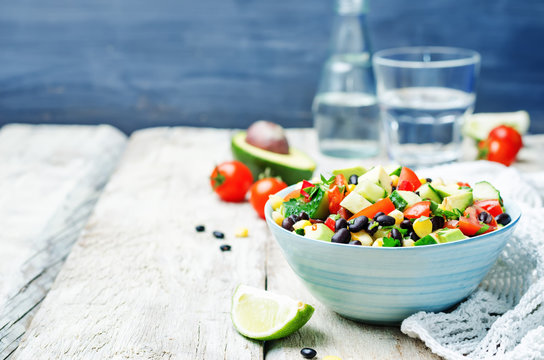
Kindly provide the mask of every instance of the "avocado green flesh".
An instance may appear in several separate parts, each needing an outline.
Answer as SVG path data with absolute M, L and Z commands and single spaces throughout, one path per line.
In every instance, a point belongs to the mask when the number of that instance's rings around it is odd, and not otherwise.
M 292 147 L 289 154 L 280 154 L 258 148 L 245 142 L 246 132 L 242 131 L 234 135 L 231 142 L 231 149 L 234 157 L 248 166 L 255 178 L 256 178 L 268 168 L 271 176 L 278 176 L 289 185 L 294 184 L 302 180 L 311 178 L 316 166 L 315 162 L 304 153 Z

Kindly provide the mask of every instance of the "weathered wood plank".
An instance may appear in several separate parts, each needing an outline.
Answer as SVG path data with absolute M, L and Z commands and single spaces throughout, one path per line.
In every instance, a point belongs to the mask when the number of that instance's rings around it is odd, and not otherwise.
M 0 334 L 0 358 L 7 358 L 16 348 L 38 306 L 45 296 L 84 225 L 101 191 L 113 170 L 124 148 L 126 137 L 117 130 L 108 126 L 44 126 L 10 125 L 0 130 L 0 196 L 3 206 L 0 210 L 0 220 L 2 231 L 0 238 Z
M 41 306 L 15 355 L 19 360 L 38 356 L 42 359 L 99 359 L 110 358 L 155 359 L 185 358 L 200 359 L 257 359 L 263 356 L 262 345 L 239 336 L 232 326 L 229 313 L 231 295 L 238 282 L 265 287 L 266 231 L 264 222 L 256 220 L 249 204 L 231 204 L 220 202 L 210 190 L 207 179 L 215 163 L 230 158 L 227 131 L 220 132 L 162 128 L 143 131 L 133 135 L 119 167 L 104 191 L 82 236 L 73 249 L 50 292 Z M 247 225 L 252 235 L 248 238 L 232 238 L 237 225 Z M 225 231 L 226 241 L 214 239 L 211 230 Z M 207 232 L 197 234 L 193 227 L 199 223 L 207 225 Z M 232 252 L 220 252 L 219 245 L 226 242 L 232 245 Z

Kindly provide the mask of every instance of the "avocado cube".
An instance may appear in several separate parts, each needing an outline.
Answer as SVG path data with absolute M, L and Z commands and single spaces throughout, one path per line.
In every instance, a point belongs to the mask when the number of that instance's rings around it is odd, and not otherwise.
M 435 233 L 437 234 L 437 239 L 439 243 L 444 243 L 467 239 L 468 237 L 463 234 L 460 229 L 441 229 L 443 230 L 439 230 Z
M 334 175 L 340 175 L 340 174 L 344 175 L 347 180 L 352 175 L 360 176 L 366 173 L 366 169 L 364 167 L 360 166 L 356 166 L 354 167 L 346 168 L 333 170 L 332 173 Z
M 473 205 L 473 195 L 471 191 L 461 191 L 456 194 L 449 196 L 443 198 L 442 202 L 439 206 L 440 209 L 449 211 L 453 211 L 453 209 L 457 209 L 462 212 L 469 206 Z
M 364 181 L 359 180 L 359 182 L 354 191 L 358 193 L 368 200 L 373 203 L 380 199 L 387 197 L 386 191 L 380 186 L 367 180 L 362 180 Z
M 304 227 L 304 231 L 305 235 L 304 236 L 311 239 L 325 241 L 330 242 L 334 233 L 329 227 L 321 223 L 318 223 Z
M 379 165 L 380 166 L 376 166 L 361 176 L 360 176 L 358 180 L 359 182 L 364 181 L 368 181 L 372 183 L 376 184 L 383 188 L 387 193 L 388 196 L 392 191 L 391 178 L 386 171 L 383 166 Z
M 352 191 L 341 201 L 340 205 L 348 210 L 354 214 L 373 204 L 370 202 L 357 192 Z

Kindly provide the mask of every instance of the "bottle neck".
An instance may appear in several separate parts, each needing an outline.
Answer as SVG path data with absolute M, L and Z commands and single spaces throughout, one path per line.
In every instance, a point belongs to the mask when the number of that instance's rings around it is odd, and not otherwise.
M 337 13 L 334 20 L 330 46 L 330 52 L 332 56 L 336 55 L 340 56 L 361 57 L 365 61 L 369 61 L 371 49 L 368 34 L 366 22 L 366 13 L 361 12 L 349 13 Z
M 368 10 L 368 0 L 336 0 L 336 4 L 335 9 L 337 14 L 342 15 L 353 15 L 366 14 Z

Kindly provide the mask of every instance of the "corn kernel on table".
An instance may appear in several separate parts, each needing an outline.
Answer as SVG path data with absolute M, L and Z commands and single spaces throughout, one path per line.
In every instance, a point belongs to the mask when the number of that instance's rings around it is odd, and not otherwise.
M 315 348 L 319 358 L 333 354 L 343 359 L 437 359 L 422 343 L 406 336 L 394 327 L 371 326 L 347 320 L 328 310 L 311 296 L 287 264 L 264 222 L 258 218 L 249 203 L 222 203 L 210 189 L 208 178 L 215 164 L 230 159 L 230 130 L 186 128 L 155 128 L 138 131 L 128 138 L 109 126 L 81 126 L 9 125 L 0 130 L 0 198 L 4 199 L 1 218 L 7 235 L 0 238 L 1 253 L 0 276 L 0 355 L 4 359 L 299 359 L 302 347 Z M 236 286 L 241 283 L 267 289 L 312 304 L 316 310 L 310 322 L 297 332 L 283 339 L 263 343 L 246 339 L 237 333 L 230 320 L 230 298 Z M 319 165 L 318 171 L 338 167 L 338 161 L 318 154 L 315 135 L 311 129 L 288 130 L 289 141 L 315 158 Z M 544 136 L 529 136 L 516 166 L 524 171 L 544 169 L 540 155 L 544 149 Z M 240 226 L 248 228 L 250 236 L 239 238 L 233 235 Z M 383 161 L 383 157 L 358 161 L 364 166 Z M 225 239 L 219 240 L 211 236 L 214 230 L 225 232 Z M 195 225 L 206 225 L 206 232 L 195 232 Z M 221 244 L 231 244 L 231 251 L 221 252 Z M 466 158 L 474 155 L 467 144 Z M 346 167 L 357 162 L 345 161 Z

